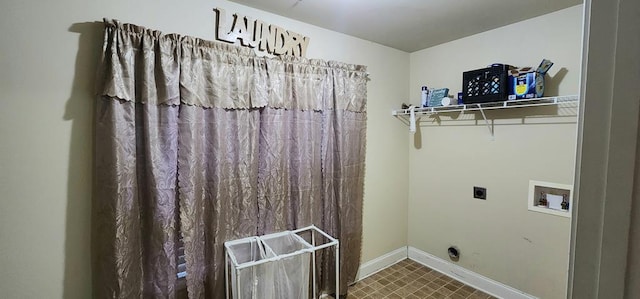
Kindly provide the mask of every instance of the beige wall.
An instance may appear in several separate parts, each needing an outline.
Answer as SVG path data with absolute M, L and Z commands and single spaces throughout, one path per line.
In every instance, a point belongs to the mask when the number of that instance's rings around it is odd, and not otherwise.
M 434 118 L 423 119 L 420 129 L 410 142 L 409 245 L 447 260 L 447 247 L 457 245 L 461 250 L 459 265 L 497 281 L 541 298 L 565 298 L 571 219 L 527 211 L 528 180 L 538 180 L 573 185 L 576 144 L 576 106 L 569 106 L 558 110 L 537 108 L 521 110 L 487 112 L 487 116 L 493 120 L 496 140 L 492 140 L 480 114 L 441 116 L 440 123 Z M 551 70 L 548 95 L 574 95 L 579 93 L 582 11 L 581 5 L 550 14 L 416 52 L 411 53 L 411 98 L 414 103 L 419 103 L 420 86 L 449 87 L 455 93 L 461 90 L 463 71 L 476 69 L 498 62 L 521 66 L 537 66 L 544 57 L 556 62 Z M 472 186 L 487 187 L 487 201 L 481 201 L 472 197 Z M 558 112 L 558 117 L 537 117 L 536 115 Z
M 311 37 L 307 57 L 367 65 L 371 76 L 368 91 L 368 135 L 365 188 L 363 263 L 407 244 L 408 155 L 406 127 L 390 116 L 390 110 L 408 98 L 409 54 L 379 45 L 224 1 L 84 1 L 27 1 L 9 0 L 2 3 L 0 10 L 0 96 L 2 107 L 0 112 L 0 252 L 0 298 L 89 298 L 91 291 L 90 241 L 90 221 L 92 141 L 93 80 L 96 64 L 102 41 L 102 25 L 93 23 L 107 17 L 164 31 L 212 39 L 214 19 L 212 8 L 219 6 L 231 13 L 239 12 Z

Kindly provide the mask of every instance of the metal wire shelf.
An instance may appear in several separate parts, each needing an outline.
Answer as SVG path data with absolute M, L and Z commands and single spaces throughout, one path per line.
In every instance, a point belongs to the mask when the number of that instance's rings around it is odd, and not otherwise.
M 510 100 L 498 102 L 482 103 L 456 105 L 418 108 L 414 107 L 406 109 L 392 110 L 392 116 L 403 118 L 405 117 L 409 118 L 410 131 L 415 133 L 416 119 L 421 116 L 436 115 L 442 113 L 448 113 L 459 112 L 463 113 L 467 112 L 480 111 L 493 140 L 494 134 L 493 128 L 489 122 L 484 111 L 489 110 L 530 107 L 547 106 L 573 103 L 577 103 L 580 98 L 576 95 L 569 96 L 545 97 L 532 99 Z
M 531 99 L 512 100 L 497 102 L 457 105 L 430 107 L 414 108 L 415 116 L 451 112 L 460 112 L 484 110 L 516 108 L 555 105 L 563 103 L 578 102 L 578 95 L 571 95 L 569 96 L 548 97 Z M 410 109 L 401 109 L 392 111 L 392 116 L 410 116 Z

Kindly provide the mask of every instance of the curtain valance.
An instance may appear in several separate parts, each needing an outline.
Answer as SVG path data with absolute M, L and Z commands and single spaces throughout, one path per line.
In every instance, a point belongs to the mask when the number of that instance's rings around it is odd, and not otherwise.
M 175 34 L 166 34 L 139 26 L 105 19 L 106 29 L 97 89 L 98 94 L 127 101 L 159 105 L 177 105 L 181 103 L 208 108 L 247 109 L 264 107 L 319 111 L 336 109 L 363 113 L 366 109 L 366 82 L 368 78 L 365 66 L 290 56 L 268 57 L 257 56 L 251 49 Z

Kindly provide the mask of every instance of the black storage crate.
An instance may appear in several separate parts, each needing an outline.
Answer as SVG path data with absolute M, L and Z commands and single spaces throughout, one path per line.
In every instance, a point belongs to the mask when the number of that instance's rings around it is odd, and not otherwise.
M 462 85 L 463 97 L 462 99 L 464 104 L 481 103 L 504 101 L 508 99 L 508 83 L 507 79 L 509 67 L 508 65 L 493 65 L 493 66 L 486 68 L 463 72 L 463 87 Z

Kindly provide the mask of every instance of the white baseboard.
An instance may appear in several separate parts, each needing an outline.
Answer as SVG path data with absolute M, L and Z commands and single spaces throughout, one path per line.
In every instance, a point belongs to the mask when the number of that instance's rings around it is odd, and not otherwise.
M 390 266 L 407 258 L 407 247 L 402 247 L 365 263 L 360 266 L 358 274 L 358 280 L 363 279 Z
M 468 285 L 499 298 L 520 299 L 531 299 L 536 297 L 488 278 L 430 254 L 412 247 L 408 247 L 408 258 L 431 268 L 461 282 Z

